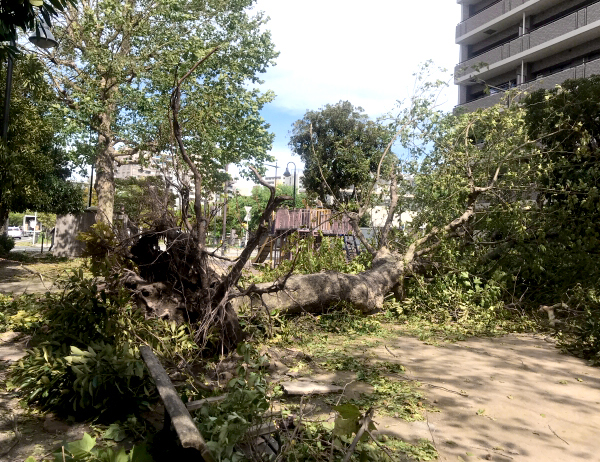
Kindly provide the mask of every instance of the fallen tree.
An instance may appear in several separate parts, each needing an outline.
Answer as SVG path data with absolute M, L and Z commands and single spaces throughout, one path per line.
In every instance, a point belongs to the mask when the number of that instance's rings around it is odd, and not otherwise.
M 203 201 L 203 172 L 188 153 L 180 119 L 182 89 L 188 77 L 209 58 L 209 54 L 177 81 L 171 96 L 170 115 L 174 141 L 181 163 L 191 175 L 176 174 L 180 182 L 174 185 L 181 195 L 183 213 L 178 217 L 166 210 L 155 219 L 154 226 L 115 246 L 104 245 L 104 252 L 117 252 L 122 260 L 135 263 L 138 270 L 121 281 L 132 290 L 138 306 L 153 315 L 187 320 L 197 325 L 196 341 L 204 345 L 210 342 L 222 350 L 231 350 L 244 336 L 232 303 L 237 298 L 269 312 L 275 309 L 285 314 L 319 313 L 340 302 L 348 302 L 366 314 L 381 309 L 385 298 L 400 287 L 407 276 L 427 270 L 435 253 L 449 239 L 459 239 L 472 245 L 490 238 L 485 232 L 475 233 L 475 224 L 510 204 L 513 215 L 525 211 L 523 196 L 532 192 L 534 167 L 543 162 L 545 154 L 539 138 L 530 139 L 523 123 L 523 108 L 494 108 L 471 114 L 444 115 L 437 113 L 431 93 L 437 92 L 437 86 L 416 95 L 394 120 L 393 134 L 381 156 L 371 183 L 354 196 L 361 198 L 359 203 L 335 203 L 337 213 L 348 217 L 355 233 L 372 257 L 372 266 L 360 274 L 325 272 L 313 274 L 293 274 L 293 269 L 274 282 L 241 286 L 240 279 L 253 251 L 268 231 L 269 220 L 275 210 L 291 197 L 276 195 L 275 188 L 265 182 L 256 168 L 250 167 L 257 180 L 270 191 L 270 198 L 261 216 L 258 228 L 238 258 L 230 260 L 206 249 L 206 236 L 209 222 L 215 215 Z M 413 232 L 406 233 L 393 227 L 394 220 L 416 200 L 403 193 L 406 183 L 406 171 L 415 166 L 420 188 L 429 187 L 428 204 L 423 199 Z M 366 239 L 359 227 L 360 219 L 381 201 L 381 193 L 375 193 L 376 185 L 386 184 L 389 197 L 386 219 L 375 243 Z M 402 160 L 391 153 L 391 147 L 398 139 L 414 157 L 424 154 L 424 146 L 433 145 L 431 152 L 417 163 Z M 192 205 L 189 197 L 190 185 L 183 180 L 189 177 L 193 178 L 195 194 Z M 220 272 L 215 271 L 214 261 L 223 261 L 227 268 Z M 167 250 L 161 251 L 158 246 L 159 238 L 165 240 Z M 196 220 L 191 222 L 187 213 L 192 206 Z M 489 247 L 477 244 L 477 248 L 489 253 Z

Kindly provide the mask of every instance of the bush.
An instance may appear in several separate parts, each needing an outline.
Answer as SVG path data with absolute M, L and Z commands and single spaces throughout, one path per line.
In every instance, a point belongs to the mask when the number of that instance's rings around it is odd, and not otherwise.
M 130 305 L 129 294 L 123 290 L 108 291 L 99 287 L 96 280 L 85 278 L 82 269 L 71 276 L 62 295 L 47 294 L 44 298 L 37 300 L 37 314 L 45 323 L 44 332 L 39 332 L 35 341 L 41 341 L 37 348 L 28 351 L 27 356 L 11 368 L 11 386 L 18 388 L 27 402 L 39 404 L 42 408 L 65 414 L 74 414 L 80 417 L 93 417 L 110 414 L 112 418 L 145 409 L 155 393 L 136 345 L 141 342 L 149 344 L 168 361 L 178 359 L 181 355 L 197 349 L 187 325 L 179 326 L 159 319 L 145 320 L 142 314 L 134 312 Z
M 559 336 L 559 344 L 562 349 L 582 358 L 589 360 L 594 365 L 600 365 L 600 292 L 596 287 L 586 288 L 579 285 L 575 287 L 569 300 L 569 305 L 573 311 L 573 316 L 567 320 L 567 331 Z
M 43 325 L 45 318 L 40 309 L 39 296 L 28 294 L 17 296 L 6 295 L 0 294 L 0 332 L 13 331 L 27 333 L 35 332 L 39 327 Z
M 256 283 L 273 281 L 287 274 L 294 264 L 293 272 L 299 274 L 311 274 L 326 271 L 335 271 L 350 274 L 357 274 L 369 268 L 371 264 L 372 257 L 368 252 L 364 251 L 351 261 L 347 263 L 343 239 L 336 237 L 325 237 L 321 235 L 320 245 L 316 246 L 316 239 L 312 235 L 302 238 L 295 234 L 290 237 L 282 251 L 282 255 L 291 255 L 293 260 L 285 259 L 273 270 L 267 265 L 263 265 L 261 274 L 250 277 L 248 282 Z
M 103 342 L 91 343 L 86 350 L 66 345 L 56 346 L 48 344 L 29 350 L 27 356 L 21 360 L 13 367 L 11 377 L 13 384 L 18 385 L 27 402 L 39 404 L 43 409 L 51 409 L 64 413 L 72 413 L 79 416 L 93 416 L 105 414 L 125 414 L 146 408 L 153 397 L 153 387 L 149 385 L 148 379 L 144 364 L 136 350 L 127 345 L 117 347 Z
M 14 239 L 8 236 L 8 235 L 4 234 L 0 235 L 0 255 L 5 255 L 9 253 L 14 247 L 15 245 Z

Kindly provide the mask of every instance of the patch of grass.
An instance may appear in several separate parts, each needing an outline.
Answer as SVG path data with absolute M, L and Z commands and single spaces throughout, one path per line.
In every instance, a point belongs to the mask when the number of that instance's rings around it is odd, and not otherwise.
M 44 324 L 45 318 L 39 296 L 31 294 L 25 294 L 20 296 L 16 296 L 0 294 L 0 332 L 14 331 L 19 332 L 30 333 L 36 330 Z
M 362 393 L 358 399 L 350 399 L 343 396 L 340 402 L 345 403 L 351 403 L 362 409 L 367 409 L 374 406 L 380 414 L 396 417 L 408 421 L 423 420 L 422 410 L 435 410 L 425 405 L 424 396 L 416 389 L 421 385 L 416 382 L 389 377 L 389 374 L 400 374 L 404 372 L 404 367 L 399 364 L 385 361 L 372 363 L 348 355 L 340 352 L 336 352 L 319 365 L 330 370 L 355 372 L 358 380 L 370 384 L 373 388 L 372 393 Z M 329 399 L 329 404 L 336 404 L 337 399 Z

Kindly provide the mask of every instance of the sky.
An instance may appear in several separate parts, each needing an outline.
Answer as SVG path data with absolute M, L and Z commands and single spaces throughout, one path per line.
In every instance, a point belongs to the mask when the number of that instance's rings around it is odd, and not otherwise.
M 298 156 L 293 156 L 288 146 L 290 126 L 309 110 L 317 110 L 325 105 L 347 100 L 363 109 L 373 119 L 393 109 L 396 101 L 410 96 L 414 83 L 413 75 L 424 61 L 431 59 L 436 66 L 448 69 L 447 73 L 436 76 L 449 81 L 452 69 L 458 60 L 458 47 L 454 42 L 456 25 L 460 20 L 460 8 L 455 0 L 371 0 L 367 1 L 349 0 L 257 0 L 256 9 L 265 12 L 270 18 L 267 28 L 271 30 L 273 42 L 280 53 L 276 65 L 263 74 L 264 88 L 273 90 L 277 96 L 275 100 L 263 109 L 262 115 L 270 125 L 275 138 L 271 153 L 283 167 L 290 161 L 296 162 L 299 171 L 303 168 Z M 451 84 L 440 98 L 443 109 L 449 110 L 457 103 L 457 88 Z M 275 174 L 272 168 L 267 175 Z M 248 184 L 241 180 L 240 186 Z

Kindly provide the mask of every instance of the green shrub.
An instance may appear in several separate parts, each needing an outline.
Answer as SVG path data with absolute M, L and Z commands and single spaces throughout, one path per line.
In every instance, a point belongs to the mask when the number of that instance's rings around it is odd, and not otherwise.
M 26 294 L 20 296 L 16 296 L 0 294 L 0 332 L 13 331 L 27 333 L 35 332 L 44 322 L 45 318 L 41 309 L 38 295 Z
M 84 417 L 106 414 L 120 415 L 146 408 L 153 397 L 154 390 L 149 381 L 145 368 L 138 351 L 126 345 L 117 347 L 103 342 L 92 343 L 84 350 L 68 345 L 55 346 L 48 344 L 29 350 L 26 357 L 19 361 L 12 369 L 11 380 L 13 385 L 17 386 L 27 402 L 39 404 L 42 408 Z
M 282 251 L 282 255 L 289 255 L 292 259 L 283 259 L 275 269 L 271 269 L 269 265 L 263 265 L 261 273 L 244 278 L 247 283 L 256 283 L 273 281 L 287 274 L 293 267 L 293 272 L 299 274 L 311 274 L 326 271 L 335 271 L 350 274 L 357 274 L 369 268 L 371 264 L 372 256 L 364 251 L 351 261 L 347 262 L 343 239 L 336 237 L 326 237 L 321 235 L 321 241 L 319 245 L 315 245 L 316 239 L 312 235 L 301 239 L 296 233 L 290 237 Z
M 9 253 L 14 247 L 15 245 L 14 239 L 8 236 L 8 235 L 4 234 L 0 235 L 0 255 L 5 255 Z
M 133 446 L 129 452 L 122 448 L 118 450 L 111 448 L 100 448 L 96 447 L 96 438 L 91 437 L 88 433 L 84 433 L 82 439 L 64 444 L 62 450 L 53 454 L 55 462 L 152 462 L 152 458 L 147 451 L 145 445 Z M 36 462 L 35 457 L 30 456 L 24 462 Z
M 574 288 L 568 302 L 574 314 L 574 315 L 567 320 L 567 329 L 559 337 L 559 346 L 564 350 L 588 360 L 594 365 L 600 365 L 600 291 L 597 287 L 585 288 L 579 285 Z
M 502 293 L 501 288 L 492 280 L 483 282 L 479 277 L 471 275 L 467 272 L 458 272 L 437 276 L 432 282 L 427 283 L 421 278 L 416 279 L 409 287 L 407 297 L 402 304 L 402 310 L 409 315 L 417 315 L 428 318 L 432 322 L 442 323 L 449 322 L 462 322 L 477 319 L 483 322 L 493 321 L 502 310 L 504 305 L 501 297 Z
M 196 412 L 194 419 L 201 433 L 206 440 L 213 456 L 218 461 L 238 461 L 243 459 L 243 455 L 235 450 L 235 446 L 242 441 L 247 430 L 253 425 L 260 423 L 262 415 L 270 407 L 267 398 L 267 383 L 261 370 L 266 362 L 266 358 L 258 355 L 257 351 L 249 344 L 243 343 L 238 346 L 237 351 L 243 358 L 244 363 L 238 367 L 237 376 L 231 379 L 227 386 L 227 398 L 217 406 L 206 405 Z
M 198 349 L 188 326 L 157 319 L 145 320 L 143 314 L 135 312 L 130 305 L 129 294 L 123 290 L 110 291 L 100 288 L 96 280 L 85 278 L 81 269 L 70 277 L 63 294 L 48 294 L 35 302 L 38 314 L 45 324 L 44 332 L 39 332 L 35 340 L 41 342 L 37 347 L 28 351 L 27 356 L 11 368 L 11 385 L 19 389 L 26 401 L 56 412 L 74 414 L 80 417 L 94 417 L 107 414 L 125 415 L 147 408 L 149 401 L 155 396 L 154 387 L 148 377 L 136 345 L 143 342 L 149 344 L 167 362 L 174 362 Z

